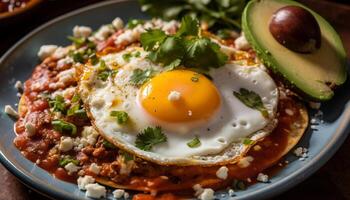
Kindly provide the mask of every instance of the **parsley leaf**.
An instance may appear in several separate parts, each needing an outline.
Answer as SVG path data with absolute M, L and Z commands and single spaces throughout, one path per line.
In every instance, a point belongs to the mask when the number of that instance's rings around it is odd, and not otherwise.
M 268 112 L 263 103 L 261 98 L 258 94 L 253 91 L 250 91 L 244 88 L 240 88 L 240 91 L 238 92 L 233 91 L 234 96 L 235 96 L 244 104 L 248 107 L 260 111 L 263 116 L 267 118 L 268 116 Z
M 192 141 L 187 142 L 187 146 L 189 146 L 191 148 L 195 148 L 200 146 L 201 145 L 201 141 L 199 140 L 198 136 L 194 136 L 196 137 L 191 140 Z
M 49 104 L 50 108 L 52 108 L 54 112 L 60 112 L 64 114 L 66 111 L 66 106 L 65 102 L 64 97 L 63 97 L 60 95 L 56 95 L 54 99 L 53 100 L 49 100 Z
M 154 145 L 155 145 L 166 142 L 167 140 L 166 136 L 164 134 L 161 129 L 161 127 L 157 127 L 153 128 L 151 127 L 149 127 L 145 129 L 140 133 L 138 134 L 135 143 L 136 147 L 137 147 L 142 150 L 146 151 L 150 151 Z
M 56 119 L 58 120 L 53 120 L 51 123 L 53 127 L 53 129 L 61 133 L 70 133 L 72 135 L 76 135 L 77 131 L 77 127 L 73 124 L 62 120 Z
M 176 36 L 180 36 L 178 37 L 185 36 L 198 36 L 199 30 L 199 21 L 190 16 L 184 16 L 181 21 L 181 25 L 179 29 L 176 34 Z
M 126 112 L 122 111 L 111 111 L 110 116 L 112 117 L 116 117 L 117 119 L 118 124 L 123 124 L 127 123 L 127 122 L 129 118 L 128 114 Z
M 130 78 L 130 82 L 131 82 L 136 85 L 141 85 L 147 81 L 155 75 L 156 71 L 151 68 L 145 70 L 139 69 L 135 69 L 133 72 L 133 73 Z

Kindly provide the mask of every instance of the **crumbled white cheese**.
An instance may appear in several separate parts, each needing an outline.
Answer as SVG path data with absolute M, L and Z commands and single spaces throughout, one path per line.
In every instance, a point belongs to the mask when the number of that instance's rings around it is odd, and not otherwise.
M 128 194 L 130 193 L 125 192 L 124 195 L 124 199 L 128 199 L 130 195 Z
M 16 110 L 10 105 L 5 105 L 4 110 L 5 113 L 12 117 L 16 118 L 20 117 L 19 116 Z
M 293 116 L 294 114 L 294 112 L 290 109 L 285 109 L 285 113 L 289 115 L 289 116 Z
M 35 135 L 36 133 L 36 129 L 34 125 L 35 124 L 33 124 L 29 122 L 28 121 L 25 125 L 25 132 L 26 132 L 28 137 L 31 137 Z
M 116 199 L 122 198 L 124 195 L 125 191 L 122 189 L 117 189 L 113 191 L 113 197 Z
M 96 164 L 97 163 L 92 163 L 89 168 L 89 170 L 97 175 L 100 173 L 101 167 Z
M 241 36 L 237 38 L 234 42 L 235 43 L 235 47 L 240 50 L 248 50 L 250 47 L 250 45 L 246 39 L 243 33 L 243 31 L 241 35 Z
M 18 80 L 18 82 L 17 80 L 14 86 L 18 91 L 19 91 L 23 90 L 23 86 L 22 82 Z
M 223 180 L 227 179 L 229 169 L 228 171 L 228 168 L 225 166 L 220 167 L 217 171 L 216 174 L 217 177 Z
M 124 27 L 124 23 L 122 19 L 118 17 L 116 18 L 112 21 L 112 23 L 113 27 L 118 30 L 123 28 Z
M 228 191 L 228 195 L 231 197 L 234 196 L 234 190 L 233 189 L 229 189 Z
M 252 148 L 256 151 L 259 151 L 263 148 L 259 145 L 256 145 Z
M 176 30 L 179 24 L 176 20 L 172 20 L 168 22 L 165 22 L 163 26 L 162 25 L 162 30 L 166 32 L 167 34 L 174 33 Z
M 95 179 L 91 176 L 87 175 L 83 177 L 79 177 L 77 180 L 78 188 L 81 190 L 86 190 L 85 186 L 89 184 L 95 183 Z
M 237 163 L 240 168 L 245 168 L 249 166 L 250 164 L 254 159 L 253 157 L 249 156 L 245 157 L 242 157 L 244 158 L 240 159 L 238 163 Z
M 52 55 L 53 57 L 57 59 L 61 59 L 67 56 L 69 51 L 69 48 L 62 47 L 58 47 Z
M 316 124 L 317 123 L 317 119 L 316 118 L 312 118 L 310 121 L 311 124 Z
M 69 151 L 73 148 L 74 144 L 73 143 L 73 139 L 70 137 L 66 137 L 62 136 L 60 141 L 59 148 L 60 151 L 65 152 Z
M 269 182 L 269 178 L 268 175 L 261 173 L 259 173 L 257 177 L 257 181 L 265 183 Z
M 195 196 L 199 196 L 204 190 L 200 184 L 194 184 L 196 185 L 192 185 L 194 186 L 192 187 L 195 192 Z
M 168 100 L 171 101 L 176 101 L 180 99 L 181 97 L 181 93 L 177 91 L 171 91 L 168 96 Z
M 203 200 L 213 200 L 215 198 L 214 194 L 214 190 L 210 188 L 205 188 L 202 193 L 198 196 L 198 199 Z
M 57 65 L 57 69 L 60 69 L 69 64 L 73 63 L 73 59 L 72 58 L 67 56 L 68 57 L 61 58 L 63 59 L 58 60 Z
M 73 163 L 71 162 L 66 165 L 64 167 L 68 173 L 69 174 L 71 174 L 78 171 L 78 170 L 81 168 L 77 166 Z
M 133 36 L 133 31 L 131 30 L 126 30 L 125 32 L 121 34 L 116 38 L 115 43 L 116 45 L 125 44 L 123 43 L 128 44 L 129 44 L 135 41 L 134 34 Z
M 89 184 L 85 186 L 86 190 L 87 190 L 86 192 L 86 196 L 88 197 L 97 198 L 106 197 L 106 189 L 105 187 L 100 185 L 96 183 L 92 184 Z
M 72 69 L 65 70 L 59 73 L 57 76 L 59 78 L 58 82 L 64 84 L 72 82 L 75 80 L 75 68 L 70 68 Z
M 109 25 L 103 25 L 94 35 L 94 37 L 98 40 L 102 41 L 107 39 L 114 31 L 112 27 Z
M 315 110 L 320 109 L 321 105 L 321 103 L 317 102 L 309 102 L 309 106 L 313 109 L 317 109 Z
M 308 156 L 308 149 L 303 147 L 299 147 L 295 149 L 293 153 L 296 154 L 294 155 L 300 158 L 298 159 L 302 161 L 305 160 Z
M 42 46 L 41 46 L 38 53 L 38 57 L 42 60 L 43 60 L 48 57 L 52 55 L 56 50 L 58 47 L 55 45 L 44 45 Z
M 73 29 L 73 33 L 74 37 L 79 37 L 79 38 L 81 37 L 86 38 L 90 36 L 92 32 L 92 29 L 90 27 L 84 26 L 75 26 Z
M 317 125 L 312 125 L 309 127 L 313 130 L 318 130 Z
M 84 142 L 86 141 L 88 144 L 93 145 L 96 143 L 98 135 L 99 135 L 97 131 L 91 126 L 85 126 L 83 127 L 82 136 L 85 140 L 83 140 L 81 141 Z

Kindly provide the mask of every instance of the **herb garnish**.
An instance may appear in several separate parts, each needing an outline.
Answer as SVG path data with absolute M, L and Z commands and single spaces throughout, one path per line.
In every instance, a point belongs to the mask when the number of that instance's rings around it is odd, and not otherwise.
M 154 128 L 150 127 L 145 128 L 142 132 L 138 134 L 135 143 L 136 147 L 137 147 L 142 150 L 146 151 L 150 151 L 152 148 L 154 146 L 158 144 L 163 143 L 167 141 L 167 139 L 163 132 L 162 133 L 161 127 L 156 127 Z
M 68 164 L 71 163 L 76 164 L 74 165 L 79 165 L 79 161 L 75 159 L 70 156 L 66 156 L 62 158 L 60 158 L 59 162 L 59 166 L 63 167 Z
M 146 22 L 144 20 L 140 19 L 129 19 L 129 21 L 127 23 L 126 28 L 131 29 L 135 28 L 137 25 L 142 25 Z
M 154 69 L 150 68 L 148 69 L 143 70 L 141 69 L 135 69 L 133 72 L 133 73 L 130 78 L 130 82 L 131 82 L 135 85 L 141 85 L 146 82 L 155 75 L 156 71 Z
M 194 138 L 190 141 L 187 143 L 187 147 L 188 146 L 191 148 L 195 148 L 200 146 L 201 145 L 201 141 L 199 140 L 198 136 L 194 136 L 196 137 Z
M 115 149 L 116 148 L 113 144 L 106 140 L 102 140 L 104 141 L 102 143 L 105 148 L 110 149 Z
M 254 141 L 248 138 L 244 138 L 243 140 L 243 144 L 246 145 L 250 145 L 254 143 Z
M 167 20 L 174 19 L 181 19 L 183 16 L 190 15 L 195 17 L 201 21 L 206 23 L 210 29 L 214 29 L 217 30 L 223 28 L 240 28 L 241 24 L 240 21 L 241 15 L 245 6 L 248 1 L 246 0 L 214 0 L 186 0 L 170 1 L 148 0 L 139 0 L 142 10 L 154 17 L 160 17 Z
M 53 129 L 61 133 L 70 133 L 72 135 L 76 135 L 77 131 L 77 127 L 73 124 L 62 120 L 56 119 L 57 120 L 53 120 L 51 123 L 53 127 Z
M 244 182 L 240 180 L 234 179 L 232 184 L 232 188 L 235 190 L 245 190 L 246 188 L 246 186 Z
M 129 117 L 127 113 L 123 111 L 111 111 L 110 116 L 112 117 L 116 117 L 117 121 L 117 123 L 123 125 L 121 124 L 126 124 L 129 119 Z
M 124 160 L 124 162 L 126 162 L 134 160 L 134 156 L 131 154 L 125 151 L 119 150 L 119 155 L 123 156 Z
M 248 107 L 260 111 L 262 115 L 266 118 L 268 117 L 268 112 L 263 103 L 261 98 L 258 94 L 253 91 L 250 91 L 244 88 L 241 88 L 239 92 L 233 92 L 234 96 L 235 96 L 244 104 Z
M 60 95 L 56 95 L 54 99 L 49 100 L 49 104 L 50 108 L 52 108 L 54 112 L 61 112 L 61 113 L 65 114 L 66 110 L 66 106 L 65 102 L 64 97 L 63 97 Z
M 71 105 L 67 112 L 67 116 L 74 116 L 83 118 L 87 118 L 86 112 L 82 105 L 82 102 L 80 98 L 79 94 L 74 94 L 74 95 L 71 100 Z
M 219 45 L 213 42 L 209 39 L 200 35 L 199 21 L 189 16 L 186 16 L 182 19 L 180 28 L 175 35 L 166 35 L 164 31 L 157 29 L 153 30 L 149 30 L 145 33 L 141 33 L 141 43 L 144 49 L 150 52 L 147 58 L 156 63 L 161 63 L 169 70 L 173 69 L 181 65 L 190 68 L 199 68 L 204 70 L 208 70 L 210 66 L 216 68 L 225 64 L 227 60 L 227 56 L 221 51 Z

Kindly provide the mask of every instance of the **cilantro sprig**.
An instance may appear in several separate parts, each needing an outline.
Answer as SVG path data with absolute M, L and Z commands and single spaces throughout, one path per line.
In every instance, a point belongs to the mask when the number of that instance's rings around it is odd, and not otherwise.
M 59 162 L 59 166 L 63 167 L 68 164 L 71 163 L 76 164 L 74 165 L 79 165 L 79 161 L 78 160 L 73 158 L 70 156 L 66 156 L 62 158 L 60 158 Z
M 195 68 L 204 70 L 208 70 L 210 66 L 216 68 L 225 64 L 228 58 L 220 49 L 219 45 L 213 42 L 208 38 L 201 36 L 200 32 L 199 21 L 190 16 L 186 16 L 182 19 L 180 28 L 175 35 L 166 35 L 165 32 L 159 29 L 151 30 L 141 34 L 141 43 L 144 49 L 150 53 L 147 58 L 153 62 L 162 64 L 170 70 L 175 68 L 181 65 L 188 68 Z
M 138 134 L 135 143 L 136 147 L 137 147 L 142 150 L 147 151 L 151 151 L 153 147 L 154 146 L 158 144 L 163 143 L 167 141 L 167 138 L 162 131 L 161 127 L 156 127 L 154 128 L 150 127 L 145 128 L 142 132 Z
M 191 140 L 192 141 L 187 142 L 187 146 L 191 148 L 196 148 L 200 146 L 201 145 L 201 141 L 199 140 L 198 136 L 194 136 L 196 137 Z
M 115 117 L 117 119 L 117 123 L 121 125 L 125 124 L 127 123 L 129 119 L 129 115 L 124 111 L 111 111 L 110 114 L 111 117 Z
M 54 99 L 50 99 L 49 102 L 49 107 L 52 108 L 54 112 L 61 112 L 61 113 L 65 114 L 67 105 L 66 104 L 64 99 L 65 98 L 60 95 L 56 95 Z
M 150 69 L 141 70 L 143 69 L 135 69 L 133 72 L 133 73 L 130 78 L 130 82 L 135 85 L 141 85 L 146 82 L 153 77 L 156 73 L 156 71 L 152 68 L 148 68 Z
M 73 124 L 62 120 L 56 119 L 58 120 L 53 120 L 51 123 L 51 124 L 53 127 L 53 129 L 61 133 L 68 133 L 72 135 L 76 135 L 77 131 L 77 127 Z
M 261 97 L 256 93 L 254 91 L 250 91 L 244 88 L 240 88 L 240 91 L 238 92 L 234 91 L 233 94 L 244 104 L 248 107 L 260 111 L 263 116 L 267 118 L 268 116 L 268 112 L 262 101 Z

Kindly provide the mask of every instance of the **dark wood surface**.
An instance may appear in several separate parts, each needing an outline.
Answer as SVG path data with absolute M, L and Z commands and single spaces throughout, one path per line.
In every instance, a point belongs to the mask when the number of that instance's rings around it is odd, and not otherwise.
M 348 138 L 331 160 L 317 172 L 305 181 L 294 188 L 273 199 L 311 199 L 326 200 L 330 199 L 335 200 L 350 199 L 350 138 Z M 0 23 L 0 56 L 8 50 L 13 44 L 30 31 L 47 21 L 66 12 L 79 8 L 92 3 L 98 2 L 98 0 L 48 0 L 43 5 L 36 9 L 36 11 L 19 20 L 15 21 L 10 24 Z M 328 19 L 341 35 L 343 42 L 347 49 L 348 57 L 350 57 L 350 6 L 343 4 L 339 4 L 318 0 L 301 0 L 306 4 L 318 12 L 323 16 Z M 48 199 L 32 191 L 22 184 L 9 172 L 0 164 L 0 200 L 41 200 Z M 349 0 L 341 1 L 345 3 Z

